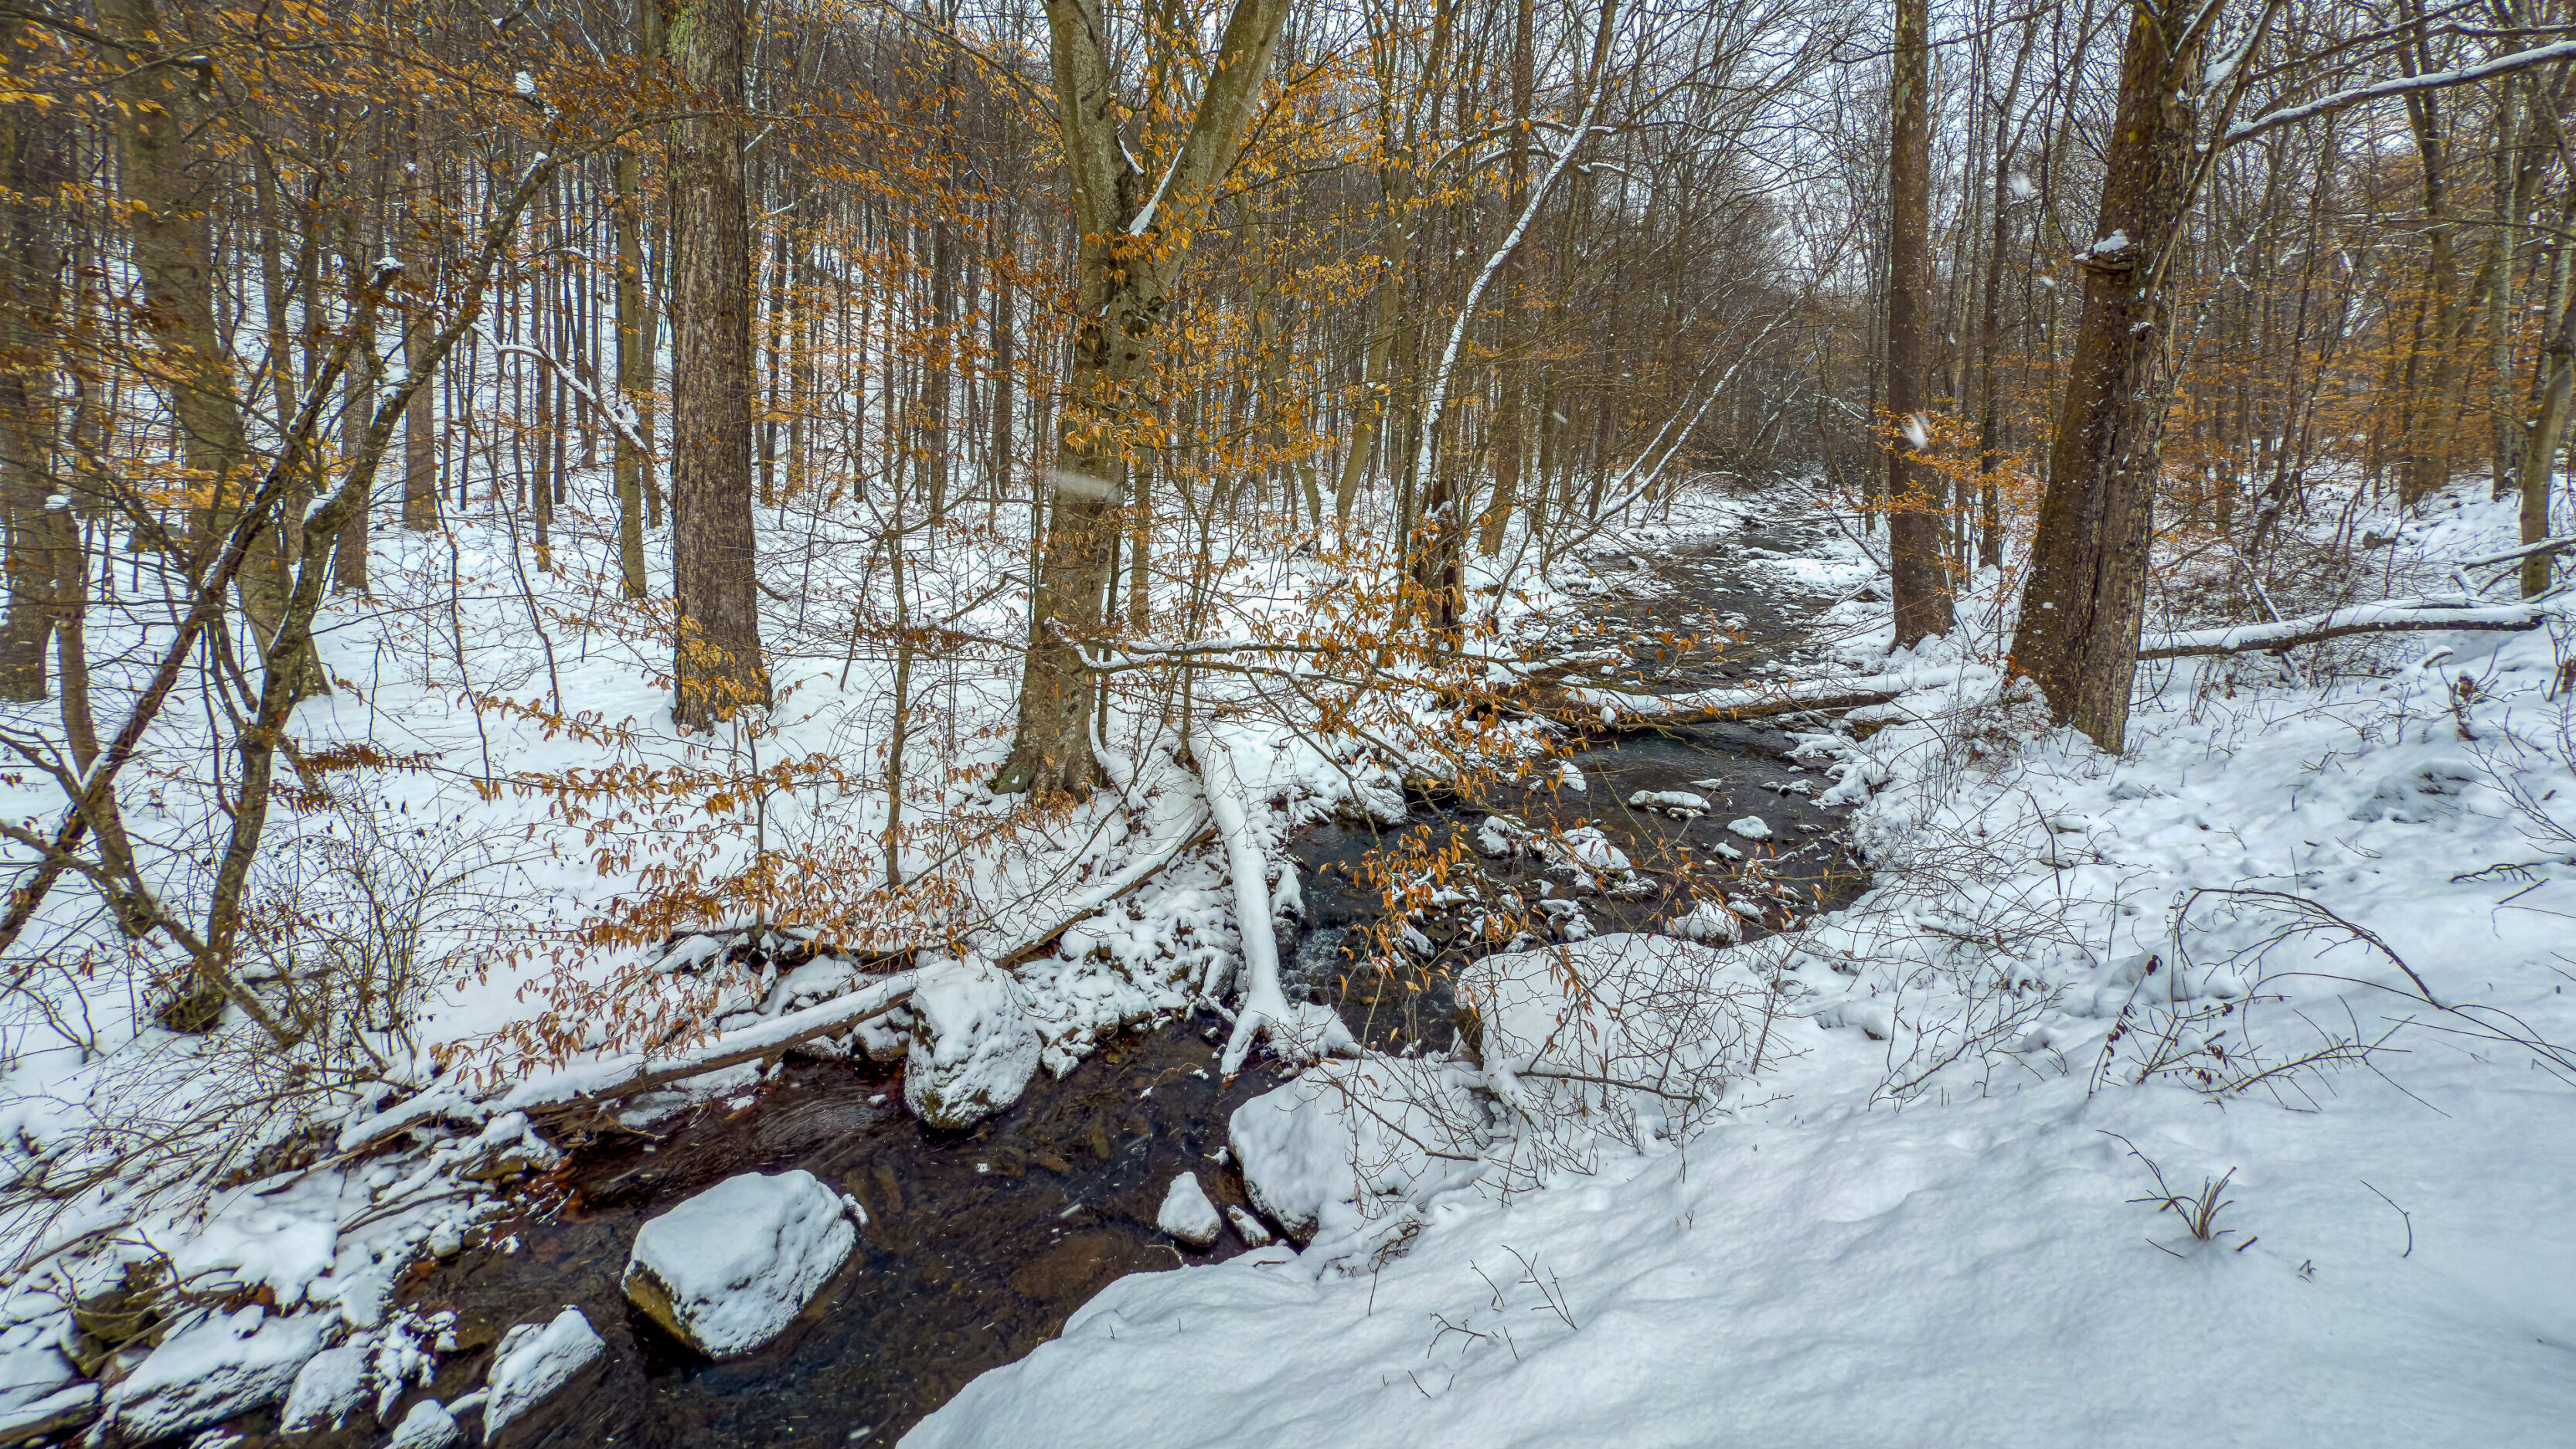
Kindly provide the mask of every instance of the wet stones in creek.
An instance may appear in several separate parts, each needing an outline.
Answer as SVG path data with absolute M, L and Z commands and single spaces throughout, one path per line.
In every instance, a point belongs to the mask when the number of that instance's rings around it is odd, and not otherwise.
M 904 1081 L 904 1102 L 926 1126 L 949 1131 L 964 1130 L 1014 1104 L 1026 1090 L 1040 1063 L 1041 1041 L 1021 1006 L 1017 987 L 1006 973 L 978 960 L 926 970 L 916 987 L 910 1004 L 914 1019 Z
M 849 1257 L 858 1237 L 844 1201 L 810 1173 L 794 1169 L 774 1176 L 754 1173 L 729 1178 L 646 1223 L 638 1233 L 622 1283 L 629 1301 L 672 1335 L 709 1358 L 722 1359 L 754 1352 L 783 1333 Z

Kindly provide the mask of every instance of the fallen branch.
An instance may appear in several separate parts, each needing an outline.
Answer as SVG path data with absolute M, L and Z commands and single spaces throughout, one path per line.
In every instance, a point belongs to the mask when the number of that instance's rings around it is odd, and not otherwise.
M 2563 605 L 2535 602 L 2507 605 L 2479 605 L 2464 598 L 2455 602 L 2448 599 L 2399 599 L 2352 606 L 2322 614 L 2268 622 L 2145 636 L 2137 655 L 2141 660 L 2254 652 L 2275 652 L 2353 634 L 2422 631 L 2528 631 L 2566 614 Z
M 1818 679 L 1773 686 L 1752 686 L 1670 695 L 1657 695 L 1594 687 L 1566 687 L 1561 702 L 1538 705 L 1539 710 L 1567 724 L 1584 728 L 1650 728 L 1675 725 L 1735 722 L 1799 713 L 1856 708 L 1889 702 L 1909 692 L 1955 684 L 1968 672 L 1965 667 L 1947 666 L 1868 675 Z
M 2576 550 L 2576 535 L 2544 539 L 2512 549 L 2461 561 L 2458 566 L 2463 571 L 2517 562 L 2530 556 L 2551 556 Z
M 1020 964 L 1059 939 L 1066 930 L 1115 901 L 1168 866 L 1188 849 L 1214 840 L 1218 832 L 1203 824 L 1204 811 L 1194 814 L 1170 844 L 1158 852 L 1148 853 L 1110 879 L 1084 892 L 1052 917 L 1054 924 L 1031 932 L 1023 931 L 1013 944 L 996 947 L 992 959 L 1004 967 Z
M 1250 826 L 1250 795 L 1236 771 L 1231 748 L 1211 731 L 1193 748 L 1209 810 L 1227 851 L 1245 973 L 1239 1014 L 1221 1062 L 1220 1076 L 1229 1081 L 1241 1070 L 1257 1038 L 1267 1031 L 1275 1041 L 1286 1031 L 1295 1051 L 1312 1055 L 1357 1047 L 1331 1007 L 1299 1008 L 1288 1003 L 1281 986 L 1266 857 Z M 1208 995 L 1220 995 L 1222 983 L 1211 981 Z

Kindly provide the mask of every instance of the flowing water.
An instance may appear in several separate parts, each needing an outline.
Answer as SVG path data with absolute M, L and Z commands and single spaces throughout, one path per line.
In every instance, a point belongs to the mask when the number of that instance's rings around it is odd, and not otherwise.
M 578 1305 L 609 1345 L 598 1382 L 550 1407 L 516 1444 L 682 1446 L 889 1444 L 981 1371 L 1016 1359 L 1057 1333 L 1081 1303 L 1120 1275 L 1224 1258 L 1245 1248 L 1231 1230 L 1206 1254 L 1179 1249 L 1153 1222 L 1172 1177 L 1195 1170 L 1220 1207 L 1245 1201 L 1238 1176 L 1213 1162 L 1233 1109 L 1282 1080 L 1276 1068 L 1256 1067 L 1228 1087 L 1214 1079 L 1220 1027 L 1203 1016 L 1121 1033 L 1059 1081 L 1042 1075 L 1015 1107 L 967 1134 L 931 1134 L 902 1110 L 899 1070 L 856 1062 L 791 1064 L 754 1104 L 735 1110 L 720 1102 L 580 1148 L 551 1184 L 525 1194 L 473 1249 L 415 1271 L 401 1298 L 418 1313 L 454 1312 L 457 1346 L 425 1393 L 447 1402 L 481 1385 L 492 1345 L 508 1327 Z M 1410 832 L 1471 832 L 1487 810 L 1511 810 L 1536 824 L 1597 825 L 1653 879 L 1697 871 L 1763 931 L 1850 898 L 1860 878 L 1833 835 L 1834 816 L 1803 794 L 1787 736 L 1760 727 L 1720 726 L 1602 741 L 1576 757 L 1585 790 L 1498 788 L 1479 801 L 1423 801 L 1397 826 L 1320 826 L 1296 841 L 1309 919 L 1283 951 L 1288 989 L 1337 1006 L 1371 1044 L 1447 1044 L 1450 1007 L 1436 967 L 1469 949 L 1452 919 L 1420 922 L 1438 952 L 1409 989 L 1354 967 L 1349 947 L 1380 912 L 1378 892 L 1353 880 L 1367 854 Z M 783 1339 L 746 1358 L 710 1364 L 628 1307 L 618 1282 L 639 1225 L 694 1193 L 737 1173 L 802 1168 L 863 1202 L 869 1220 L 851 1260 Z M 1796 524 L 1774 523 L 1664 559 L 1660 586 L 1605 603 L 1566 647 L 1626 646 L 1636 671 L 1680 688 L 1714 685 L 1797 646 L 1796 624 L 1818 606 L 1737 574 L 1748 547 L 1795 553 L 1805 541 Z M 1582 901 L 1592 930 L 1640 929 L 1686 905 L 1669 886 L 1646 899 Z M 1705 796 L 1714 809 L 1693 821 L 1630 811 L 1632 791 L 1681 789 Z M 336 1449 L 383 1442 L 363 1411 L 347 1430 L 293 1441 Z M 1774 837 L 1740 864 L 1722 851 L 1748 845 L 1726 822 L 1759 814 Z M 1484 866 L 1496 886 L 1536 893 L 1534 866 L 1505 860 Z M 274 1408 L 235 1424 L 250 1449 L 274 1431 Z M 1741 638 L 1721 651 L 1713 641 L 1731 627 Z

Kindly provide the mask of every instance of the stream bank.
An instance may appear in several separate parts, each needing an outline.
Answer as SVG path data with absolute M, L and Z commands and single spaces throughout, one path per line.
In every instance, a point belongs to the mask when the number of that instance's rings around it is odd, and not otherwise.
M 1017 1105 L 965 1134 L 930 1133 L 902 1109 L 901 1069 L 851 1061 L 792 1061 L 747 1105 L 707 1102 L 673 1118 L 576 1148 L 563 1168 L 521 1195 L 470 1248 L 416 1267 L 399 1296 L 414 1314 L 453 1314 L 454 1351 L 383 1420 L 392 1425 L 421 1397 L 451 1402 L 481 1386 L 494 1345 L 508 1328 L 578 1306 L 608 1345 L 602 1375 L 513 1430 L 513 1445 L 711 1446 L 790 1442 L 889 1444 L 980 1372 L 1027 1355 L 1104 1285 L 1128 1273 L 1220 1260 L 1247 1247 L 1234 1229 L 1204 1253 L 1182 1249 L 1154 1224 L 1165 1187 L 1193 1171 L 1221 1209 L 1247 1203 L 1239 1175 L 1218 1162 L 1231 1112 L 1289 1075 L 1261 1061 L 1230 1085 L 1216 1079 L 1224 1025 L 1205 1014 L 1120 1031 L 1058 1080 L 1041 1073 Z M 1315 826 L 1291 842 L 1307 912 L 1300 931 L 1280 944 L 1287 993 L 1334 1007 L 1371 1048 L 1445 1047 L 1452 1038 L 1447 970 L 1483 948 L 1457 911 L 1430 911 L 1414 921 L 1427 948 L 1400 980 L 1358 966 L 1351 948 L 1384 913 L 1367 864 L 1401 840 L 1468 847 L 1489 815 L 1507 813 L 1537 828 L 1598 829 L 1655 889 L 1566 895 L 1568 931 L 1648 930 L 1690 907 L 1682 879 L 1722 892 L 1748 935 L 1783 930 L 1856 894 L 1863 879 L 1784 732 L 1722 724 L 1586 741 L 1568 760 L 1582 780 L 1494 786 L 1469 799 L 1416 800 L 1400 824 Z M 782 1338 L 748 1357 L 710 1364 L 629 1308 L 619 1281 L 639 1225 L 723 1178 L 799 1167 L 865 1206 L 859 1249 Z M 1706 687 L 1796 658 L 1825 599 L 1798 595 L 1747 562 L 1797 552 L 1809 526 L 1777 519 L 1678 552 L 1610 593 L 1551 647 L 1626 650 L 1624 673 L 1662 689 Z M 1486 858 L 1481 873 L 1496 890 L 1550 896 L 1541 861 Z M 290 1441 L 334 1449 L 374 1449 L 385 1433 L 362 1409 L 346 1428 Z M 1694 819 L 1629 807 L 1637 791 L 1695 793 L 1709 808 Z M 275 1434 L 274 1408 L 236 1423 L 248 1449 Z M 1764 823 L 1760 839 L 1732 827 L 1751 817 Z

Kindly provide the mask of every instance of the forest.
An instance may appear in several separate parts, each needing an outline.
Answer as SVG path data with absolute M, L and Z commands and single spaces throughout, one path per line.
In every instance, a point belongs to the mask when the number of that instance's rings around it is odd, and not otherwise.
M 2576 1060 L 2576 483 L 2576 12 L 2555 1 L 1453 0 L 0 0 L 0 1444 L 881 1444 L 2092 1443 L 2553 1443 L 2576 1418 L 2574 1168 Z

